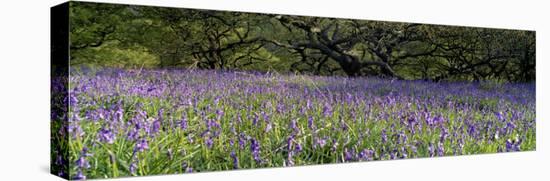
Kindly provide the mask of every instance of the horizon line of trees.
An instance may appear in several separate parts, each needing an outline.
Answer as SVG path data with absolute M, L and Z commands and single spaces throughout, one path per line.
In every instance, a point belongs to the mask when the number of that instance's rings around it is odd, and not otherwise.
M 529 82 L 535 80 L 535 57 L 536 37 L 534 31 L 528 31 L 392 22 L 300 16 L 188 9 L 77 2 L 71 2 L 70 15 L 70 45 L 71 65 L 87 64 L 131 68 L 156 67 L 191 67 L 203 69 L 226 69 L 293 72 L 317 75 L 374 76 L 401 79 L 418 79 L 435 81 L 450 80 L 463 80 L 470 81 L 493 80 L 512 82 Z

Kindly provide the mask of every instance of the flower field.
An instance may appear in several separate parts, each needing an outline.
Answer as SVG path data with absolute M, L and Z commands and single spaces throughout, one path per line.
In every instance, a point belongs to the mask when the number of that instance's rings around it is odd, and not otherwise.
M 131 70 L 106 69 L 99 71 L 85 71 L 73 72 L 69 80 L 68 112 L 66 128 L 57 118 L 52 123 L 55 129 L 68 129 L 68 161 L 61 156 L 51 162 L 61 165 L 69 164 L 69 173 L 61 173 L 75 179 L 164 174 L 320 164 L 477 154 L 535 150 L 535 83 L 520 84 L 485 82 L 443 82 L 439 83 L 420 81 L 392 80 L 373 78 L 332 77 L 212 70 L 173 69 Z

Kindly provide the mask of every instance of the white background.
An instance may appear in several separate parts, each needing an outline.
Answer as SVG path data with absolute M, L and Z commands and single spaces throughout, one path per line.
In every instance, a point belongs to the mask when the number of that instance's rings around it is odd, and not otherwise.
M 382 20 L 503 28 L 537 30 L 537 151 L 530 152 L 422 159 L 314 166 L 205 173 L 180 175 L 128 178 L 118 180 L 278 180 L 312 179 L 335 180 L 345 179 L 368 180 L 411 180 L 550 180 L 549 124 L 544 120 L 549 118 L 550 106 L 548 81 L 550 68 L 548 64 L 550 46 L 548 13 L 550 6 L 542 0 L 491 1 L 469 0 L 459 0 L 447 2 L 440 0 L 381 0 L 372 1 L 358 0 L 334 0 L 330 1 L 310 0 L 197 0 L 190 1 L 179 0 L 103 0 L 99 2 L 113 2 L 152 5 L 260 12 Z M 49 7 L 64 2 L 60 0 L 13 1 L 9 2 L 2 0 L 0 7 L 0 174 L 0 180 L 61 180 L 49 174 L 49 11 Z

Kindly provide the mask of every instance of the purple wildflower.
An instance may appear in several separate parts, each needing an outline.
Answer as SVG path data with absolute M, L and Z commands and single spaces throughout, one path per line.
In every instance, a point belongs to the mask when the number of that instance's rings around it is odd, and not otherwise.
M 331 108 L 330 104 L 326 103 L 325 104 L 323 108 L 323 114 L 325 117 L 329 117 L 332 116 L 332 106 Z
M 400 131 L 398 135 L 397 134 L 398 138 L 398 143 L 405 144 L 407 141 L 407 136 L 404 131 Z
M 230 155 L 233 161 L 233 169 L 238 169 L 239 167 L 239 160 L 237 156 L 236 155 L 235 151 L 232 151 Z
M 134 141 L 132 140 L 137 140 L 139 137 L 139 129 L 137 125 L 135 127 L 131 128 L 128 129 L 127 136 L 127 140 Z
M 146 139 L 143 139 L 139 140 L 136 144 L 134 148 L 134 152 L 142 152 L 147 149 L 149 148 L 148 143 Z
M 303 149 L 301 144 L 300 143 L 296 143 L 295 150 L 297 152 L 301 152 Z
M 308 126 L 312 131 L 314 128 L 314 120 L 312 116 L 309 116 L 308 119 Z
M 430 157 L 434 157 L 435 156 L 435 152 L 434 145 L 431 143 L 429 143 L 428 149 L 429 155 Z
M 386 129 L 383 129 L 381 133 L 381 137 L 382 143 L 386 143 L 388 138 L 387 139 Z
M 290 124 L 290 128 L 293 129 L 295 134 L 299 133 L 300 131 L 300 130 L 297 125 L 297 119 L 292 119 Z
M 476 126 L 474 124 L 470 124 L 469 126 L 468 124 L 468 129 L 467 131 L 470 136 L 475 136 L 476 132 Z
M 506 142 L 506 152 L 512 152 L 521 151 L 520 146 L 521 142 L 522 141 L 516 138 L 515 140 L 508 139 Z
M 80 168 L 89 168 L 90 166 L 88 162 L 85 158 L 93 155 L 89 153 L 88 154 L 88 149 L 89 148 L 85 147 L 81 150 L 80 157 L 76 162 L 76 165 Z
M 221 120 L 222 116 L 223 118 L 224 112 L 224 111 L 220 109 L 218 109 L 217 111 L 216 109 L 216 114 L 217 118 L 216 116 L 217 120 Z
M 83 174 L 83 170 L 88 169 L 91 167 L 89 163 L 86 158 L 87 157 L 91 156 L 92 155 L 88 153 L 88 150 L 85 146 L 81 151 L 79 158 L 77 159 L 75 163 L 77 167 L 77 175 L 73 178 L 76 180 L 85 180 L 86 178 L 87 177 Z
M 211 137 L 209 136 L 205 138 L 205 143 L 208 148 L 211 149 L 213 145 L 213 141 Z
M 101 129 L 100 130 L 98 134 L 99 140 L 99 141 L 109 143 L 107 144 L 111 144 L 114 143 L 115 137 L 114 133 L 110 130 L 103 128 Z
M 438 156 L 444 156 L 444 152 L 445 152 L 444 146 L 442 142 L 439 142 L 438 145 L 437 150 Z
M 408 154 L 407 149 L 403 146 L 402 145 L 400 152 L 401 156 L 400 157 L 401 159 L 405 159 L 408 158 Z
M 76 176 L 72 178 L 75 180 L 86 180 L 86 176 L 83 174 L 82 170 L 78 170 Z
M 347 162 L 354 160 L 355 155 L 355 151 L 352 149 L 350 152 L 346 147 L 344 150 L 344 161 Z
M 181 166 L 185 171 L 187 173 L 191 173 L 193 172 L 193 168 L 189 166 L 187 162 L 182 162 Z
M 156 119 L 152 124 L 151 130 L 151 134 L 154 135 L 158 133 L 160 129 L 161 125 L 161 119 L 159 118 L 160 119 Z
M 448 129 L 444 127 L 441 129 L 440 136 L 440 142 L 444 142 L 445 140 L 448 136 L 449 135 L 448 130 Z
M 359 153 L 358 156 L 358 157 L 360 160 L 369 161 L 373 160 L 374 155 L 374 151 L 373 150 L 365 149 Z
M 495 114 L 498 120 L 504 122 L 506 120 L 505 117 L 504 113 L 502 112 L 496 112 Z
M 250 145 L 250 149 L 253 155 L 253 159 L 257 162 L 255 163 L 261 163 L 262 159 L 261 161 L 260 154 L 260 146 L 257 140 L 252 138 L 251 140 L 250 138 L 251 143 Z
M 390 159 L 392 160 L 397 158 L 397 153 L 398 153 L 397 149 L 392 150 L 394 151 L 390 151 L 389 156 L 390 154 Z
M 317 138 L 316 141 L 316 145 L 320 146 L 318 147 L 320 148 L 324 147 L 326 144 L 326 139 L 322 138 Z
M 132 175 L 136 174 L 137 168 L 137 163 L 136 161 L 132 161 L 129 167 L 129 170 Z
M 188 128 L 188 124 L 187 117 L 184 115 L 183 115 L 181 120 L 180 123 L 180 127 L 182 130 L 186 130 Z
M 244 149 L 247 139 L 246 140 L 246 135 L 243 133 L 242 132 L 239 136 L 239 140 L 238 141 L 239 147 L 240 149 Z

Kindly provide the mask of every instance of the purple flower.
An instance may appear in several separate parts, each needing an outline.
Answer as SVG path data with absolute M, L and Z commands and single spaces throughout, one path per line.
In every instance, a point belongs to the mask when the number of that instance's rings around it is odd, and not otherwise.
M 152 124 L 151 130 L 151 134 L 154 135 L 158 133 L 160 129 L 161 125 L 161 119 L 159 118 L 160 119 L 156 119 Z
M 139 137 L 139 129 L 137 125 L 133 128 L 129 128 L 127 135 L 127 140 L 134 141 L 132 140 L 137 140 Z
M 75 122 L 70 122 L 68 128 L 69 135 L 72 135 L 73 138 L 80 138 L 85 135 L 85 133 L 79 123 Z
M 259 121 L 259 117 L 258 114 L 255 114 L 255 117 L 253 119 L 253 125 L 257 125 L 258 121 Z
M 186 130 L 188 128 L 188 124 L 187 117 L 184 115 L 183 115 L 181 120 L 180 123 L 180 127 L 182 130 Z
M 205 138 L 205 143 L 208 148 L 211 149 L 213 145 L 213 141 L 211 137 L 209 136 Z
M 279 103 L 276 108 L 276 110 L 278 113 L 282 113 L 285 112 L 285 105 L 281 103 Z
M 239 138 L 238 142 L 239 146 L 240 149 L 244 149 L 246 142 L 246 137 L 242 132 L 239 137 Z
M 507 125 L 506 123 L 505 132 L 507 133 L 512 132 L 516 127 L 516 123 L 515 125 L 512 121 L 508 121 Z
M 428 149 L 429 155 L 430 157 L 434 157 L 435 156 L 435 152 L 434 145 L 431 143 L 429 143 Z
M 224 112 L 224 111 L 219 109 L 217 111 L 216 109 L 216 114 L 217 118 L 216 116 L 217 120 L 221 120 L 222 116 L 223 118 Z
M 505 119 L 505 114 L 502 112 L 496 112 L 495 114 L 498 120 L 503 122 L 507 119 Z
M 300 131 L 300 130 L 297 125 L 297 119 L 292 119 L 290 124 L 290 128 L 294 130 L 294 134 L 298 134 Z
M 404 131 L 400 131 L 398 135 L 397 134 L 398 138 L 398 143 L 400 143 L 405 144 L 407 141 L 407 136 Z
M 85 180 L 86 178 L 87 177 L 83 174 L 83 170 L 88 169 L 91 167 L 89 163 L 85 158 L 92 155 L 88 153 L 88 150 L 85 146 L 81 151 L 79 158 L 77 159 L 75 163 L 77 167 L 77 175 L 73 178 L 76 180 Z
M 392 160 L 397 158 L 397 151 L 398 153 L 397 149 L 392 150 L 394 151 L 390 151 L 389 156 L 390 154 L 390 159 Z
M 381 133 L 381 137 L 382 143 L 386 143 L 388 138 L 387 139 L 386 129 L 383 129 Z
M 76 163 L 77 167 L 81 168 L 86 169 L 90 168 L 90 165 L 88 161 L 86 160 L 85 156 L 81 156 L 77 159 Z
M 520 146 L 521 142 L 522 141 L 516 138 L 515 140 L 508 139 L 506 142 L 506 152 L 512 152 L 521 151 Z
M 310 99 L 307 99 L 306 102 L 306 107 L 309 111 L 312 107 L 312 105 Z
M 469 126 L 468 124 L 468 131 L 467 131 L 470 136 L 474 136 L 476 133 L 476 126 L 474 124 L 470 124 Z
M 98 134 L 99 139 L 101 142 L 105 142 L 109 144 L 110 144 L 114 143 L 115 137 L 115 136 L 112 131 L 104 128 L 101 128 Z
M 250 138 L 251 143 L 250 145 L 250 149 L 253 155 L 253 159 L 257 162 L 255 163 L 261 163 L 262 159 L 261 161 L 260 154 L 260 146 L 257 140 L 252 138 L 251 140 Z
M 294 138 L 295 137 L 293 133 L 292 135 L 290 135 L 287 139 L 287 151 L 290 153 L 291 152 Z
M 347 162 L 354 160 L 355 151 L 352 149 L 350 152 L 346 147 L 344 150 L 344 161 Z
M 235 151 L 232 151 L 230 155 L 233 161 L 233 169 L 238 169 L 239 167 L 239 160 L 235 153 Z
M 147 149 L 149 148 L 148 143 L 146 139 L 142 139 L 138 141 L 135 146 L 134 151 L 135 152 L 142 152 Z
M 88 150 L 85 146 L 81 151 L 79 159 L 77 159 L 76 163 L 77 167 L 84 169 L 90 168 L 90 164 L 89 163 L 86 159 L 86 157 L 88 157 L 92 155 L 88 153 Z
M 406 159 L 408 156 L 407 149 L 403 146 L 402 146 L 400 151 L 401 157 L 399 158 L 403 159 Z
M 329 105 L 331 104 L 325 103 L 323 109 L 323 114 L 325 117 L 329 117 L 332 116 L 332 107 Z
M 324 147 L 326 144 L 326 139 L 322 138 L 317 138 L 316 141 L 316 145 L 320 146 L 318 147 L 320 148 Z
M 182 164 L 182 168 L 184 169 L 186 173 L 192 173 L 193 171 L 193 169 L 189 166 L 187 162 L 183 162 Z
M 129 170 L 132 175 L 136 174 L 137 168 L 137 162 L 133 161 L 132 161 L 129 167 Z
M 120 106 L 121 102 L 117 103 L 120 104 L 116 106 L 117 108 L 114 114 L 115 120 L 115 121 L 122 122 L 123 120 L 123 115 L 124 115 L 122 106 L 121 104 Z
M 444 142 L 445 140 L 448 136 L 449 135 L 448 130 L 448 129 L 444 127 L 441 129 L 440 136 L 440 142 Z
M 303 149 L 301 144 L 300 143 L 296 143 L 295 150 L 297 152 L 301 152 Z
M 407 119 L 407 124 L 411 127 L 415 126 L 413 125 L 416 124 L 417 121 L 415 117 L 413 116 L 409 116 Z
M 438 156 L 444 156 L 444 152 L 445 152 L 443 143 L 441 142 L 439 142 L 438 145 L 437 150 Z
M 78 170 L 77 173 L 78 174 L 74 177 L 72 178 L 75 180 L 86 180 L 86 176 L 83 174 L 82 170 Z
M 411 150 L 413 154 L 412 153 L 413 157 L 417 158 L 415 157 L 417 157 L 417 153 L 418 149 L 417 151 L 417 146 L 413 145 L 411 145 Z
M 331 149 L 334 153 L 336 151 L 339 144 L 337 139 L 333 139 L 332 142 L 332 147 Z
M 308 128 L 312 130 L 314 129 L 314 121 L 312 116 L 309 116 L 308 119 Z
M 365 149 L 364 150 L 360 152 L 358 156 L 360 160 L 369 161 L 373 160 L 374 156 L 374 152 L 373 150 Z

